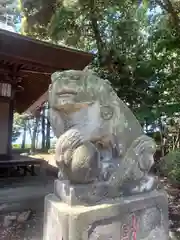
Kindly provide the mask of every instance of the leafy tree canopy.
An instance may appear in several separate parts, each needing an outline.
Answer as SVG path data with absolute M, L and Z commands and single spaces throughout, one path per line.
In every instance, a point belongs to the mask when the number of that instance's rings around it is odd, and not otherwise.
M 179 32 L 179 18 L 178 11 L 180 5 L 178 1 L 172 3 L 168 0 L 139 1 L 131 0 L 125 0 L 121 1 L 117 0 L 111 1 L 103 0 L 76 0 L 72 1 L 64 0 L 53 1 L 45 0 L 21 0 L 21 8 L 24 15 L 23 32 L 28 35 L 59 44 L 63 43 L 68 46 L 72 46 L 80 49 L 97 53 L 97 57 L 93 63 L 92 66 L 99 75 L 110 80 L 117 92 L 119 96 L 135 110 L 142 109 L 148 109 L 150 114 L 157 106 L 163 106 L 167 103 L 175 104 L 179 102 L 179 88 L 180 62 Z
M 15 142 L 19 137 L 20 136 L 23 129 L 25 123 L 25 119 L 23 115 L 19 115 L 18 113 L 14 113 L 13 129 L 12 138 L 12 142 Z

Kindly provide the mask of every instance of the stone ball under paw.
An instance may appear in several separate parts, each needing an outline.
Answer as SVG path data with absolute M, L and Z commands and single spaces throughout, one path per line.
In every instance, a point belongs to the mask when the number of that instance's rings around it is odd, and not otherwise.
M 100 156 L 99 152 L 94 145 L 90 142 L 86 142 L 74 150 L 72 157 L 71 166 L 69 166 L 69 172 L 68 174 L 70 179 L 72 183 L 80 183 L 85 184 L 93 182 L 100 174 Z

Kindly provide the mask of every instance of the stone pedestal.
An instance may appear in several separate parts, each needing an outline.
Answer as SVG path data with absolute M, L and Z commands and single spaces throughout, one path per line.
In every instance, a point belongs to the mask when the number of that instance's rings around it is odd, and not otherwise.
M 163 190 L 159 191 L 155 191 L 137 196 L 122 198 L 104 201 L 96 205 L 90 206 L 85 206 L 79 205 L 73 206 L 62 201 L 54 194 L 46 195 L 45 202 L 44 236 L 43 240 L 101 240 L 156 240 L 161 239 L 168 240 L 168 202 L 166 194 Z

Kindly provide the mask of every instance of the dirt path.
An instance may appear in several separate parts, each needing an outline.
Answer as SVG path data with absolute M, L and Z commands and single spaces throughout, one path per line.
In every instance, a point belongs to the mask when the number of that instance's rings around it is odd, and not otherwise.
M 0 239 L 3 240 L 42 240 L 43 226 L 43 213 L 41 212 L 38 213 L 34 213 L 32 214 L 30 219 L 22 223 L 18 223 L 16 222 L 10 226 L 8 227 L 3 226 L 3 221 L 0 225 Z
M 169 200 L 169 223 L 170 235 L 172 236 L 172 240 L 179 240 L 180 238 L 180 188 L 174 186 L 170 184 L 165 180 L 164 182 L 165 188 L 168 194 Z

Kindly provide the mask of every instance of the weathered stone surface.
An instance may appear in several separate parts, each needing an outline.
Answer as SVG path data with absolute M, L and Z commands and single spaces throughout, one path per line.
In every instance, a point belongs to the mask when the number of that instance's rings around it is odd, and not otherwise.
M 5 216 L 4 219 L 3 225 L 4 227 L 8 227 L 15 223 L 16 225 L 21 224 L 22 224 L 30 219 L 32 212 L 31 210 L 26 210 L 28 211 L 18 212 L 12 212 Z
M 50 121 L 55 134 L 58 139 L 56 145 L 55 158 L 60 172 L 58 176 L 61 180 L 69 180 L 72 184 L 76 183 L 85 184 L 100 181 L 105 181 L 110 186 L 114 186 L 121 187 L 127 180 L 131 180 L 132 184 L 135 180 L 139 180 L 139 184 L 143 184 L 137 187 L 138 191 L 143 192 L 146 190 L 146 186 L 148 185 L 148 192 L 150 184 L 145 184 L 141 181 L 148 173 L 153 163 L 153 156 L 155 149 L 155 144 L 153 140 L 144 134 L 141 126 L 133 114 L 123 101 L 119 98 L 108 81 L 98 77 L 90 71 L 82 71 L 68 70 L 70 71 L 56 72 L 51 75 L 52 83 L 49 89 Z M 155 189 L 156 187 L 153 183 L 150 188 Z
M 102 199 L 107 198 L 108 201 L 110 198 L 119 197 L 122 195 L 118 190 L 118 189 L 111 187 L 103 182 L 101 182 L 90 184 L 78 184 L 72 185 L 68 180 L 64 181 L 59 181 L 61 180 L 57 179 L 54 184 L 54 192 L 57 197 L 62 201 L 70 205 L 91 205 L 98 204 Z
M 15 221 L 17 219 L 17 215 L 12 214 L 14 215 L 9 215 L 4 217 L 3 227 L 4 225 L 4 227 L 8 227 L 12 225 L 13 221 Z
M 110 202 L 112 198 L 132 195 L 136 198 L 137 195 L 143 193 L 143 191 L 138 191 L 140 190 L 136 187 L 140 185 L 138 181 L 133 184 L 130 181 L 130 184 L 124 185 L 121 189 L 111 186 L 110 186 L 104 182 L 101 182 L 89 184 L 76 184 L 72 185 L 69 180 L 66 180 L 62 181 L 58 179 L 56 179 L 54 185 L 54 192 L 57 197 L 62 201 L 70 205 L 92 205 L 97 204 L 103 200 L 110 200 Z M 152 184 L 158 184 L 153 181 L 157 178 L 151 177 L 153 182 L 152 183 Z M 149 188 L 149 193 L 151 190 L 151 185 Z M 148 178 L 147 182 L 151 184 Z M 159 186 L 159 189 L 162 189 L 162 186 Z M 141 186 L 145 186 L 145 182 L 144 184 Z M 145 189 L 148 189 L 148 185 L 147 188 Z
M 145 135 L 139 123 L 128 107 L 119 98 L 108 81 L 101 79 L 88 71 L 81 71 L 69 70 L 71 71 L 57 72 L 52 75 L 52 84 L 49 89 L 50 121 L 55 134 L 58 139 L 56 144 L 55 157 L 56 162 L 59 169 L 58 180 L 55 181 L 54 190 L 54 194 L 48 195 L 45 200 L 45 211 L 44 240 L 56 239 L 61 240 L 94 240 L 99 239 L 108 240 L 112 239 L 129 240 L 150 240 L 159 239 L 168 240 L 168 208 L 167 197 L 163 190 L 159 190 L 159 181 L 153 176 L 149 176 L 149 171 L 154 162 L 153 155 L 155 151 L 155 143 L 152 139 Z
M 30 210 L 22 212 L 17 216 L 17 222 L 19 223 L 23 223 L 27 221 L 27 219 L 28 221 L 32 213 L 32 211 Z
M 113 239 L 128 240 L 134 239 L 139 240 L 150 240 L 159 239 L 168 240 L 168 207 L 166 194 L 162 191 L 153 191 L 148 194 L 142 194 L 136 197 L 119 198 L 93 206 L 71 206 L 62 202 L 53 194 L 47 196 L 45 200 L 45 213 L 44 236 L 44 240 L 56 239 L 59 240 L 96 240 L 100 239 L 107 240 Z

